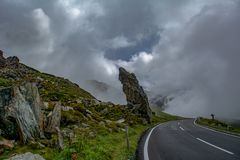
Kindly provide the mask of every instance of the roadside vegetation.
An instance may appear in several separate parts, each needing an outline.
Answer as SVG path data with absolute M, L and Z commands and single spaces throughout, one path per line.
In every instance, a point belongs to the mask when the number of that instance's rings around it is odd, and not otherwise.
M 200 117 L 199 117 L 196 122 L 198 122 L 196 123 L 210 128 L 220 131 L 221 131 L 232 134 L 239 135 L 240 135 L 240 128 L 238 127 L 234 127 L 228 124 L 215 119 L 211 119 Z
M 169 121 L 181 119 L 180 117 L 174 116 L 162 112 L 157 115 L 159 116 L 154 116 L 151 124 L 137 124 L 129 127 L 129 134 L 130 150 L 127 149 L 126 138 L 126 134 L 124 130 L 117 130 L 110 132 L 108 129 L 99 127 L 95 132 L 98 134 L 94 135 L 88 134 L 92 131 L 83 130 L 85 131 L 78 131 L 76 140 L 70 144 L 68 140 L 65 143 L 65 149 L 61 151 L 60 150 L 47 147 L 42 147 L 38 145 L 34 144 L 29 144 L 25 146 L 19 145 L 15 146 L 14 150 L 5 151 L 3 155 L 1 156 L 0 160 L 7 158 L 12 155 L 17 154 L 28 152 L 37 153 L 41 155 L 48 160 L 69 160 L 73 159 L 80 160 L 121 160 L 134 159 L 136 148 L 137 150 L 138 141 L 143 132 L 147 129 L 152 127 L 157 124 Z

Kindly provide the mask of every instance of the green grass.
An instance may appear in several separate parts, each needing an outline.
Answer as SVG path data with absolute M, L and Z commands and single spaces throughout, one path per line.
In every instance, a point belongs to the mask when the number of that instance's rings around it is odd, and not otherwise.
M 95 132 L 97 133 L 95 137 L 90 137 L 89 134 L 90 131 L 81 131 L 77 132 L 77 141 L 69 146 L 67 140 L 65 144 L 66 146 L 63 151 L 59 151 L 59 150 L 46 147 L 42 148 L 35 147 L 31 145 L 29 146 L 16 146 L 14 150 L 5 152 L 3 156 L 0 159 L 8 158 L 10 155 L 28 152 L 37 153 L 41 155 L 48 160 L 71 160 L 71 154 L 75 152 L 78 156 L 78 160 L 122 160 L 133 159 L 135 152 L 137 148 L 139 138 L 146 129 L 150 128 L 159 123 L 162 123 L 168 121 L 174 120 L 181 119 L 180 117 L 172 116 L 168 114 L 162 112 L 158 117 L 154 116 L 151 124 L 142 125 L 140 124 L 132 126 L 129 126 L 129 132 L 130 150 L 127 150 L 125 132 L 121 130 L 113 132 L 111 132 L 106 128 L 98 128 Z
M 240 128 L 236 127 L 234 127 L 228 124 L 215 119 L 215 120 L 205 118 L 199 117 L 201 118 L 198 118 L 196 122 L 201 125 L 209 127 L 219 131 L 221 131 L 233 134 L 240 134 Z
M 12 85 L 12 82 L 10 80 L 2 78 L 0 78 L 0 87 L 8 87 Z

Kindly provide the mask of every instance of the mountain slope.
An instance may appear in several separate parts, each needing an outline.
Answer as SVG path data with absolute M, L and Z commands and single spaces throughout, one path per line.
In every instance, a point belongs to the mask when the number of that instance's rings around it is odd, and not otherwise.
M 38 71 L 23 64 L 19 63 L 19 59 L 16 57 L 12 57 L 4 58 L 2 54 L 0 54 L 0 67 L 0 87 L 5 87 L 10 86 L 13 84 L 20 84 L 24 81 L 28 81 L 37 83 L 37 85 L 40 91 L 40 93 L 44 101 L 57 101 L 66 102 L 71 100 L 75 100 L 80 97 L 84 98 L 95 99 L 90 93 L 84 90 L 77 85 L 78 84 L 73 83 L 67 79 L 66 79 Z M 8 61 L 8 59 L 13 59 L 15 60 L 10 63 Z

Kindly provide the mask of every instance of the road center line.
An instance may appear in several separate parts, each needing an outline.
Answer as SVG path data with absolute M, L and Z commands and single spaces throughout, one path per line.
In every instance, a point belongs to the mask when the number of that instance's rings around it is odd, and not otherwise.
M 180 126 L 179 128 L 183 131 L 185 130 Z
M 232 155 L 234 155 L 234 153 L 229 151 L 217 146 L 203 140 L 199 138 L 195 138 L 198 140 L 206 144 L 218 149 Z

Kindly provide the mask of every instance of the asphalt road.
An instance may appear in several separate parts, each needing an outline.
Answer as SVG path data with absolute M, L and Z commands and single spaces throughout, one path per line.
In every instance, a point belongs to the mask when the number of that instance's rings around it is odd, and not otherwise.
M 209 130 L 201 127 L 194 124 L 193 118 L 188 120 L 184 120 L 171 122 L 160 125 L 152 129 L 148 135 L 145 142 L 144 149 L 144 160 L 240 160 L 240 138 Z

